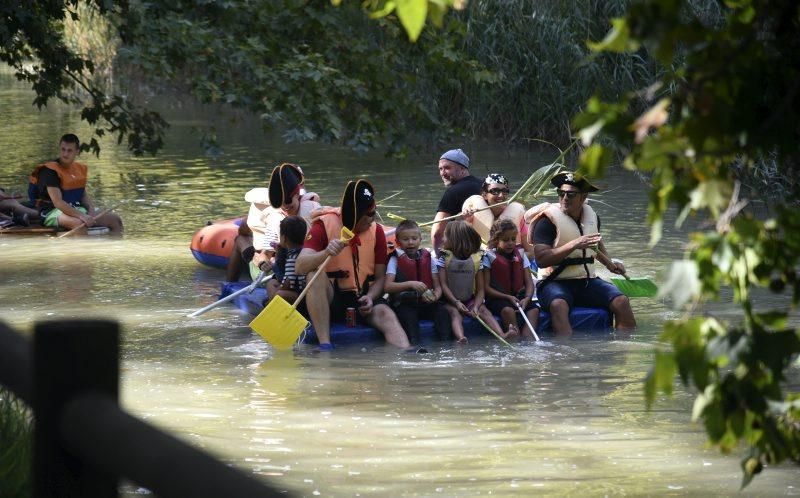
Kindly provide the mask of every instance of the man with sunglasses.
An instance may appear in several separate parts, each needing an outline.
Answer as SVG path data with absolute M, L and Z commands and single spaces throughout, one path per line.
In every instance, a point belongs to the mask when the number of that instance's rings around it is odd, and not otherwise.
M 442 220 L 451 216 L 461 213 L 463 204 L 470 196 L 480 194 L 482 184 L 481 180 L 471 175 L 469 171 L 470 161 L 468 156 L 460 149 L 454 149 L 446 152 L 439 158 L 438 167 L 440 177 L 447 188 L 440 201 L 431 231 L 431 240 L 434 247 L 434 251 L 438 254 L 443 242 L 444 232 L 447 222 Z
M 548 206 L 532 220 L 532 227 L 535 259 L 540 269 L 537 293 L 542 309 L 550 311 L 554 333 L 568 335 L 572 332 L 568 314 L 574 306 L 597 307 L 608 309 L 614 314 L 617 329 L 634 329 L 636 324 L 629 300 L 612 284 L 597 277 L 594 270 L 595 259 L 601 262 L 613 273 L 624 275 L 625 269 L 622 263 L 610 258 L 603 243 L 600 231 L 600 219 L 586 201 L 589 193 L 599 190 L 578 173 L 564 172 L 553 177 L 551 182 L 557 189 L 559 203 Z
M 491 227 L 497 219 L 509 219 L 517 225 L 518 230 L 517 243 L 522 245 L 524 250 L 529 257 L 533 258 L 533 249 L 528 240 L 528 226 L 524 218 L 525 210 L 524 206 L 518 202 L 504 203 L 510 196 L 509 182 L 505 176 L 499 173 L 489 173 L 483 182 L 480 194 L 471 196 L 464 202 L 462 209 L 464 220 L 474 228 L 484 241 L 488 241 Z

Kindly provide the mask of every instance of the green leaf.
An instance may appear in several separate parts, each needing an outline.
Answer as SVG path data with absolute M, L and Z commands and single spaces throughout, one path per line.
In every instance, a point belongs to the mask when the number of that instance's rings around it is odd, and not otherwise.
M 593 144 L 581 153 L 579 161 L 580 169 L 588 176 L 597 178 L 605 175 L 605 171 L 611 161 L 611 151 L 599 144 Z
M 673 302 L 675 308 L 680 308 L 689 301 L 700 295 L 700 289 L 699 270 L 696 262 L 689 260 L 682 260 L 678 261 L 673 261 L 668 272 L 668 277 L 666 282 L 661 285 L 658 298 L 670 298 Z
M 620 53 L 625 52 L 637 51 L 639 47 L 639 42 L 630 36 L 630 30 L 626 20 L 622 18 L 611 19 L 612 27 L 602 41 L 598 42 L 587 42 L 588 48 L 595 52 L 607 51 Z
M 411 41 L 416 42 L 424 26 L 428 8 L 428 0 L 396 0 L 396 5 L 397 14 Z

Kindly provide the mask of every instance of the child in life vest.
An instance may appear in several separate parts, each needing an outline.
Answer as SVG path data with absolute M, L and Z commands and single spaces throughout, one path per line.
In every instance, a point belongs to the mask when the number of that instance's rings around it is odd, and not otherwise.
M 398 247 L 391 255 L 387 264 L 384 291 L 390 294 L 390 302 L 401 325 L 405 331 L 411 344 L 420 344 L 419 319 L 433 320 L 436 333 L 440 339 L 450 337 L 450 321 L 448 313 L 438 302 L 442 295 L 436 262 L 429 250 L 419 247 L 422 241 L 421 231 L 417 223 L 411 220 L 403 220 L 396 228 L 395 237 Z
M 450 316 L 452 331 L 457 342 L 463 344 L 467 342 L 463 326 L 463 316 L 467 315 L 479 317 L 499 334 L 503 334 L 500 326 L 483 303 L 484 297 L 484 287 L 479 272 L 481 255 L 480 251 L 481 239 L 477 232 L 462 220 L 448 222 L 444 232 L 443 250 L 437 262 L 439 269 L 439 278 L 446 309 Z
M 486 306 L 492 313 L 500 316 L 505 330 L 503 338 L 510 339 L 520 337 L 519 325 L 523 324 L 521 336 L 525 339 L 534 339 L 533 333 L 521 317 L 517 317 L 518 306 L 524 311 L 532 327 L 537 327 L 539 310 L 531 301 L 534 290 L 534 285 L 530 270 L 530 263 L 524 250 L 516 243 L 518 232 L 517 224 L 507 219 L 499 219 L 493 223 L 490 232 L 489 249 L 485 252 L 481 264 L 481 273 L 486 295 Z
M 308 226 L 304 219 L 299 216 L 288 216 L 279 223 L 279 242 L 276 248 L 275 264 L 273 267 L 274 277 L 267 285 L 268 299 L 272 299 L 275 295 L 279 295 L 289 303 L 293 303 L 305 286 L 307 276 L 295 273 L 295 262 L 302 248 L 307 234 Z

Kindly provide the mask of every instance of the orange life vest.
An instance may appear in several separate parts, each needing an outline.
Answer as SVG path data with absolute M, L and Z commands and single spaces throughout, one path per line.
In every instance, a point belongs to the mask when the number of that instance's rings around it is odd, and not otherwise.
M 342 252 L 332 258 L 325 269 L 327 274 L 336 284 L 339 290 L 352 291 L 361 294 L 366 283 L 374 279 L 375 269 L 376 222 L 372 222 L 366 231 L 356 234 Z M 340 210 L 336 208 L 323 209 L 312 213 L 312 220 L 321 220 L 325 228 L 328 240 L 340 239 L 342 225 Z
M 76 162 L 67 167 L 62 166 L 58 161 L 51 161 L 39 165 L 32 171 L 29 177 L 29 185 L 28 192 L 31 203 L 38 207 L 44 207 L 48 205 L 52 205 L 52 201 L 47 193 L 47 188 L 39 184 L 39 174 L 43 168 L 47 168 L 53 171 L 58 175 L 60 183 L 59 187 L 61 191 L 63 200 L 68 203 L 76 206 L 80 204 L 84 196 L 88 173 L 88 169 L 86 165 Z

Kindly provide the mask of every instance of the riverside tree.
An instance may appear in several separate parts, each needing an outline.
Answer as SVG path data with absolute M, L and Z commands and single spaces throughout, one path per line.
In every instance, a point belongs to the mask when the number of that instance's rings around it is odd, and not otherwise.
M 586 147 L 581 156 L 581 166 L 588 174 L 601 175 L 616 151 L 622 153 L 624 167 L 647 174 L 651 183 L 648 220 L 652 228 L 651 243 L 657 245 L 666 209 L 677 206 L 679 223 L 688 216 L 708 216 L 714 229 L 692 234 L 684 260 L 674 262 L 664 292 L 687 311 L 681 319 L 666 322 L 661 339 L 672 347 L 659 350 L 645 384 L 646 402 L 651 407 L 658 392 L 672 393 L 675 376 L 698 390 L 691 417 L 704 423 L 709 440 L 727 454 L 742 443 L 748 448 L 742 459 L 743 487 L 766 465 L 789 460 L 800 463 L 800 395 L 787 384 L 787 372 L 793 369 L 796 384 L 800 332 L 786 320 L 800 299 L 800 211 L 798 207 L 798 169 L 800 150 L 800 5 L 790 0 L 728 0 L 721 2 L 723 15 L 716 24 L 705 21 L 681 0 L 649 0 L 631 5 L 626 16 L 614 20 L 606 39 L 591 46 L 599 52 L 647 51 L 668 69 L 655 85 L 615 101 L 591 100 L 573 122 Z M 718 299 L 722 286 L 729 286 L 744 315 L 740 323 L 728 323 L 701 308 L 705 301 Z M 760 309 L 753 293 L 768 291 L 785 295 L 786 307 L 775 310 Z M 747 204 L 751 195 L 770 200 L 767 216 L 756 216 Z

